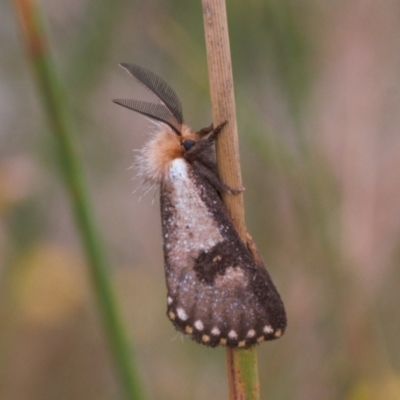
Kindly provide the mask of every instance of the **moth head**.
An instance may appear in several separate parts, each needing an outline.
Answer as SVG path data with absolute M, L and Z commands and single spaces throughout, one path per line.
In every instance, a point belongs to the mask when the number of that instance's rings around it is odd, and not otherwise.
M 182 105 L 175 91 L 161 78 L 152 72 L 144 68 L 134 64 L 121 63 L 120 66 L 133 76 L 136 80 L 158 97 L 159 104 L 151 103 L 138 100 L 126 99 L 122 99 L 112 100 L 116 103 L 141 114 L 156 122 L 157 128 L 152 137 L 141 150 L 138 161 L 140 173 L 144 180 L 154 183 L 161 183 L 167 171 L 170 164 L 174 159 L 182 157 L 198 143 L 202 136 L 200 132 L 196 132 L 189 128 L 183 121 Z
M 193 148 L 199 141 L 201 139 L 197 132 L 193 131 L 192 129 L 185 125 L 180 138 L 180 144 L 182 148 L 182 154 L 183 154 Z

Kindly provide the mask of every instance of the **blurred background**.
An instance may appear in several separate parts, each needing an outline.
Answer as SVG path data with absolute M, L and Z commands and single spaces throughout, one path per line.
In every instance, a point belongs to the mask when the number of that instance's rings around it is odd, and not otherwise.
M 289 324 L 284 338 L 258 347 L 262 399 L 387 400 L 400 399 L 400 68 L 399 1 L 252 0 L 227 2 L 248 227 L 285 302 Z M 178 334 L 167 319 L 158 196 L 156 191 L 143 196 L 132 166 L 135 150 L 144 143 L 150 124 L 145 118 L 111 103 L 112 98 L 154 99 L 117 65 L 120 61 L 139 63 L 163 77 L 177 92 L 182 100 L 186 122 L 196 130 L 211 123 L 201 3 L 182 0 L 147 1 L 41 0 L 41 6 L 58 70 L 66 87 L 76 133 L 97 220 L 113 269 L 114 283 L 148 399 L 227 399 L 225 350 L 205 348 Z M 79 239 L 61 178 L 55 145 L 21 39 L 11 2 L 0 2 L 0 250 L 0 400 L 115 399 L 121 394 L 108 350 Z

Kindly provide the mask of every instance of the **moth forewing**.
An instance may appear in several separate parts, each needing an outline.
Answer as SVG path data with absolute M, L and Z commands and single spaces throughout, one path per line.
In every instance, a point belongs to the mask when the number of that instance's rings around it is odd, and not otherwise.
M 281 336 L 285 329 L 286 319 L 283 304 L 265 268 L 257 266 L 246 247 L 239 237 L 217 193 L 211 184 L 189 164 L 182 160 L 175 160 L 170 170 L 170 177 L 163 182 L 161 188 L 161 211 L 167 286 L 168 290 L 168 315 L 175 327 L 183 333 L 188 334 L 196 341 L 210 346 L 225 345 L 236 347 L 245 347 Z
M 123 64 L 125 68 L 158 97 L 163 104 L 150 106 L 137 101 L 117 101 L 117 103 L 161 122 L 152 137 L 141 150 L 138 158 L 139 174 L 146 183 L 160 184 L 160 200 L 165 270 L 168 293 L 167 298 L 167 315 L 177 329 L 198 342 L 208 346 L 226 345 L 233 347 L 246 347 L 280 337 L 286 328 L 286 317 L 283 303 L 266 269 L 255 261 L 239 236 L 220 198 L 220 190 L 235 193 L 239 191 L 228 187 L 219 180 L 210 154 L 213 150 L 211 145 L 222 126 L 205 128 L 196 133 L 183 123 L 180 102 L 172 88 L 156 75 L 141 67 Z M 203 137 L 211 132 L 210 137 Z

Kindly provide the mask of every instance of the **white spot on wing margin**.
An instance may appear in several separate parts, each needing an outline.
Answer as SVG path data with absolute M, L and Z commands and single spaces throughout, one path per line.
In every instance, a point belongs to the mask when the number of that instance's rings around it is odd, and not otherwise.
M 183 308 L 178 308 L 177 310 L 177 314 L 179 318 L 183 321 L 187 320 L 188 319 L 188 315 L 187 314 Z

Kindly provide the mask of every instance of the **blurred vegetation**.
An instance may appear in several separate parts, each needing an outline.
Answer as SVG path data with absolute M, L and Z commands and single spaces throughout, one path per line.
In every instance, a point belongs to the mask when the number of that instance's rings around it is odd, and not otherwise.
M 400 398 L 400 268 L 400 221 L 399 138 L 400 63 L 398 23 L 400 9 L 395 1 L 376 4 L 359 2 L 253 0 L 248 2 L 228 1 L 228 10 L 248 226 L 286 303 L 289 325 L 284 338 L 259 347 L 261 393 L 268 399 L 304 399 L 391 400 Z M 157 193 L 142 197 L 132 170 L 133 150 L 144 143 L 149 122 L 112 104 L 111 98 L 152 98 L 116 66 L 121 61 L 137 62 L 164 77 L 181 97 L 187 122 L 196 129 L 210 123 L 207 74 L 200 3 L 180 0 L 138 2 L 96 0 L 83 2 L 41 2 L 56 62 L 66 86 L 77 131 L 97 217 L 113 266 L 114 283 L 137 354 L 140 371 L 150 399 L 208 399 L 227 398 L 224 349 L 206 349 L 177 334 L 165 316 L 165 290 Z M 21 42 L 10 3 L 0 3 L 2 63 L 0 69 L 0 381 L 0 399 L 112 399 L 120 392 L 106 345 L 66 196 L 59 182 L 57 157 Z

